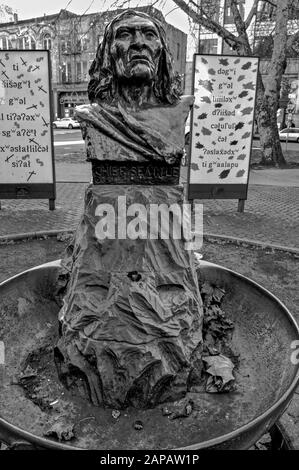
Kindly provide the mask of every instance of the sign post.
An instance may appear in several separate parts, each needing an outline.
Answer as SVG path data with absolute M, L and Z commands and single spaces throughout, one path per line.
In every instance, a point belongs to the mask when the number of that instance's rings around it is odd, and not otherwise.
M 53 141 L 53 133 L 51 123 L 52 101 L 51 96 L 49 51 L 41 50 L 0 50 L 0 57 L 0 193 L 0 199 L 49 199 L 49 209 L 54 211 L 56 194 L 55 189 L 55 175 Z
M 189 169 L 188 180 L 188 199 L 239 199 L 238 210 L 243 212 L 248 189 L 249 169 L 253 132 L 258 62 L 258 58 L 254 57 L 207 55 L 195 54 L 193 70 L 193 90 L 195 101 L 191 116 Z

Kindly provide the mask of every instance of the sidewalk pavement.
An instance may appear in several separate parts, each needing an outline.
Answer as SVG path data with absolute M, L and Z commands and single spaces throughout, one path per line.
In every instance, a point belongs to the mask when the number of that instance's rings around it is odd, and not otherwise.
M 267 170 L 251 170 L 250 182 L 248 192 L 248 199 L 245 204 L 245 213 L 237 213 L 238 200 L 200 200 L 204 207 L 204 233 L 235 237 L 246 240 L 250 239 L 259 242 L 299 249 L 299 170 Z M 29 232 L 36 232 L 52 230 L 74 230 L 77 226 L 83 210 L 84 193 L 90 179 L 90 170 L 87 164 L 75 165 L 69 165 L 70 181 L 82 181 L 77 183 L 73 182 L 57 183 L 56 211 L 48 211 L 48 200 L 2 200 L 0 214 L 0 236 Z M 185 179 L 186 169 L 183 169 L 183 182 Z

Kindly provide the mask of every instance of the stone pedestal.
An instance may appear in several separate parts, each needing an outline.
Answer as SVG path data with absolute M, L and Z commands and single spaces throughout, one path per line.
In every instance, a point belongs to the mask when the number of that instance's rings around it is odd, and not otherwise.
M 132 204 L 140 204 L 146 207 L 149 215 L 151 204 L 177 204 L 182 208 L 183 200 L 183 189 L 179 186 L 131 186 L 103 185 L 89 187 L 86 191 L 84 213 L 74 238 L 67 251 L 61 276 L 67 280 L 63 306 L 60 315 L 62 337 L 56 348 L 56 358 L 62 380 L 69 386 L 77 386 L 94 404 L 120 408 L 130 405 L 138 407 L 151 407 L 162 401 L 182 397 L 187 390 L 188 383 L 195 380 L 201 363 L 202 336 L 201 332 L 203 312 L 196 275 L 194 253 L 186 250 L 184 239 L 173 239 L 172 228 L 179 225 L 178 214 L 170 215 L 170 239 L 151 239 L 150 217 L 142 222 L 148 233 L 147 239 L 126 239 L 122 226 L 122 233 L 118 232 L 117 221 L 123 224 L 125 212 Z M 113 213 L 113 207 L 116 215 L 115 239 L 99 239 L 102 228 L 99 223 L 103 218 L 98 214 Z M 127 224 L 133 219 L 132 215 L 127 218 Z

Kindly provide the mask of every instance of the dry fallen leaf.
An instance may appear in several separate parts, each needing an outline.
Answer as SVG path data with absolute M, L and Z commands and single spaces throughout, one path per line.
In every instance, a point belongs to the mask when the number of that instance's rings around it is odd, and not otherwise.
M 57 421 L 56 423 L 52 424 L 52 425 L 44 434 L 45 436 L 58 438 L 57 439 L 60 441 L 66 441 L 70 440 L 75 437 L 74 436 L 74 426 L 71 424 L 66 423 L 61 421 Z
M 205 304 L 208 305 L 213 301 L 220 303 L 222 299 L 225 294 L 225 290 L 224 289 L 205 281 L 201 287 L 201 294 L 205 294 Z
M 228 358 L 220 354 L 220 355 L 209 356 L 203 357 L 203 360 L 206 364 L 206 372 L 212 376 L 208 380 L 206 390 L 211 393 L 219 391 L 224 391 L 224 387 L 230 382 L 235 380 L 232 372 L 234 368 L 232 361 Z

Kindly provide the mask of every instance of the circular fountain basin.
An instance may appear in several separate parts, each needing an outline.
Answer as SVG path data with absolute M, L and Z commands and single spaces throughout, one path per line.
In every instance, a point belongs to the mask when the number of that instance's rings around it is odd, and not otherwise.
M 210 412 L 195 424 L 190 425 L 190 435 L 181 442 L 177 440 L 173 448 L 185 450 L 216 449 L 248 449 L 266 432 L 275 424 L 288 405 L 299 381 L 299 364 L 294 353 L 295 341 L 299 339 L 299 331 L 295 321 L 289 311 L 276 297 L 256 283 L 240 274 L 211 263 L 200 261 L 198 272 L 199 283 L 206 281 L 224 289 L 226 293 L 222 307 L 235 326 L 232 342 L 232 348 L 239 353 L 239 365 L 236 375 L 237 391 L 229 394 L 206 394 L 203 400 Z M 57 288 L 57 280 L 60 260 L 45 264 L 24 272 L 0 284 L 0 339 L 5 351 L 5 373 L 0 363 L 0 391 L 13 377 L 22 361 L 30 351 L 33 336 L 42 340 L 50 324 L 58 327 L 57 317 L 59 309 L 54 294 Z M 74 449 L 82 447 L 66 444 L 42 437 L 25 429 L 20 416 L 29 412 L 16 405 L 16 417 L 8 419 L 3 412 L 5 405 L 0 399 L 0 440 L 12 448 L 47 449 Z M 157 433 L 162 426 L 160 422 L 157 426 Z

